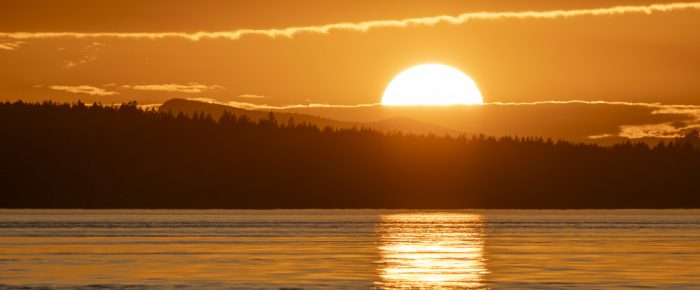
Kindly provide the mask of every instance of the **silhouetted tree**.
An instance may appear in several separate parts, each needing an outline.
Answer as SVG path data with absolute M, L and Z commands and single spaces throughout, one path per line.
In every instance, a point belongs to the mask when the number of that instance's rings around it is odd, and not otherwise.
M 691 147 L 695 149 L 699 149 L 700 151 L 700 132 L 697 130 L 692 130 L 692 131 L 684 135 L 684 137 L 680 140 L 679 141 L 683 143 L 687 146 Z
M 140 109 L 134 101 L 111 107 L 95 104 L 26 103 L 18 101 L 0 103 L 0 207 L 79 208 L 465 208 L 637 208 L 700 207 L 698 168 L 700 164 L 700 134 L 695 130 L 680 138 L 660 143 L 650 148 L 646 143 L 630 141 L 607 147 L 534 137 L 520 136 L 499 138 L 481 135 L 455 137 L 407 134 L 400 132 L 381 133 L 367 128 L 339 129 L 328 127 L 321 129 L 304 122 L 279 124 L 273 113 L 256 123 L 245 115 L 236 116 L 226 112 L 216 121 L 200 112 L 191 116 Z

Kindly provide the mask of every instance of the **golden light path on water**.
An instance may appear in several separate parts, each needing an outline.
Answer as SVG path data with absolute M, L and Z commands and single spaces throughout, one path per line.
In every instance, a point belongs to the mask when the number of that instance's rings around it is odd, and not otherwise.
M 0 209 L 0 289 L 193 289 L 457 289 L 532 289 L 555 288 L 578 289 L 700 289 L 700 210 L 492 210 L 461 212 L 438 212 L 395 210 L 18 210 Z
M 377 231 L 380 238 L 380 263 L 379 273 L 381 280 L 377 286 L 383 288 L 438 288 L 484 288 L 483 275 L 487 273 L 484 257 L 484 226 L 483 217 L 478 214 L 450 213 L 409 213 L 381 215 Z

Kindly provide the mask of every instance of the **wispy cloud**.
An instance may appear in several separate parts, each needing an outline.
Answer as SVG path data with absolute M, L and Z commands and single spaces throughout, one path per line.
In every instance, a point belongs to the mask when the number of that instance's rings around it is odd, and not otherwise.
M 117 95 L 118 93 L 113 91 L 109 91 L 102 88 L 86 85 L 71 86 L 61 85 L 53 85 L 48 87 L 49 89 L 66 92 L 80 94 L 85 94 L 99 96 Z
M 620 126 L 619 136 L 633 139 L 650 137 L 661 138 L 674 138 L 681 137 L 691 130 L 700 129 L 700 106 L 687 106 L 672 105 L 670 106 L 661 106 L 652 112 L 652 114 L 663 114 L 682 115 L 691 117 L 691 120 L 684 122 L 667 122 L 659 124 L 632 125 L 626 126 Z
M 700 105 L 685 105 L 639 102 L 612 101 L 596 100 L 566 100 L 562 101 L 556 100 L 550 100 L 546 101 L 514 102 L 485 102 L 482 106 L 530 106 L 550 104 L 573 104 L 596 105 L 611 105 L 626 106 L 643 107 L 655 109 L 651 114 L 692 114 L 696 112 L 700 112 Z M 247 107 L 265 109 L 277 109 L 282 110 L 296 108 L 350 108 L 367 107 L 382 106 L 381 103 L 372 103 L 345 105 L 341 104 L 310 103 L 306 104 L 274 105 L 249 103 L 245 102 L 221 102 L 214 99 L 206 98 L 190 98 L 190 100 L 194 100 L 212 103 L 225 104 L 241 104 Z M 454 105 L 457 106 L 474 107 L 478 105 Z
M 15 50 L 17 49 L 26 43 L 27 42 L 21 41 L 13 41 L 11 42 L 1 42 L 0 45 L 0 50 Z
M 92 62 L 93 62 L 97 59 L 95 55 L 87 55 L 77 60 L 68 60 L 64 61 L 64 67 L 69 69 L 74 67 Z
M 626 125 L 619 126 L 619 132 L 593 135 L 588 137 L 592 139 L 598 139 L 614 137 L 622 137 L 631 139 L 650 138 L 675 138 L 680 137 L 691 130 L 700 128 L 700 105 L 679 105 L 655 103 L 612 101 L 596 101 L 574 100 L 566 101 L 544 101 L 513 103 L 495 102 L 484 105 L 499 105 L 512 106 L 531 105 L 554 104 L 574 104 L 607 105 L 628 106 L 643 107 L 652 109 L 650 114 L 654 115 L 658 114 L 677 115 L 690 117 L 690 121 L 682 122 L 667 122 L 656 124 Z
M 689 109 L 700 109 L 700 105 L 683 105 L 669 104 L 642 102 L 611 101 L 595 100 L 587 101 L 589 100 L 548 100 L 546 101 L 516 102 L 492 102 L 484 103 L 484 105 L 518 106 L 538 105 L 547 104 L 578 104 L 601 105 L 616 105 L 655 108 L 669 110 L 674 109 L 678 110 Z M 660 113 L 671 113 L 668 111 L 660 111 Z
M 439 24 L 448 24 L 457 25 L 476 20 L 527 19 L 548 19 L 567 18 L 587 16 L 610 16 L 628 14 L 648 14 L 687 10 L 700 10 L 700 2 L 689 2 L 685 3 L 665 3 L 631 6 L 618 6 L 602 8 L 588 9 L 535 11 L 487 12 L 472 12 L 460 14 L 455 16 L 445 15 L 417 18 L 380 20 L 361 22 L 351 22 L 337 23 L 315 26 L 304 26 L 270 29 L 242 29 L 230 31 L 196 32 L 192 33 L 180 32 L 138 32 L 134 33 L 108 32 L 87 33 L 83 32 L 10 32 L 0 33 L 0 38 L 5 38 L 22 40 L 31 39 L 60 38 L 119 38 L 142 39 L 178 38 L 196 41 L 203 39 L 222 39 L 237 40 L 247 36 L 260 36 L 273 38 L 282 37 L 291 38 L 298 34 L 306 33 L 325 34 L 337 31 L 348 31 L 365 32 L 373 29 L 384 28 L 399 28 L 417 26 L 433 26 Z
M 73 68 L 77 66 L 82 65 L 93 62 L 97 60 L 97 55 L 101 50 L 101 48 L 106 44 L 98 42 L 92 42 L 84 47 L 83 50 L 84 55 L 77 59 L 64 61 L 64 67 L 68 69 Z
M 169 92 L 192 93 L 200 93 L 212 90 L 223 89 L 223 87 L 218 85 L 207 85 L 196 83 L 177 84 L 173 83 L 167 84 L 154 84 L 132 85 L 125 85 L 121 87 L 135 90 L 146 91 L 160 91 Z
M 268 97 L 262 95 L 248 94 L 242 94 L 244 95 L 240 95 L 236 96 L 239 98 L 250 99 L 263 99 Z
M 670 123 L 664 123 L 660 124 L 633 125 L 627 126 L 620 126 L 620 132 L 618 136 L 632 139 L 647 138 L 675 138 L 682 137 L 691 130 L 696 129 L 700 129 L 700 123 L 696 123 L 681 127 L 677 127 Z M 700 120 L 695 120 L 696 122 L 700 122 Z

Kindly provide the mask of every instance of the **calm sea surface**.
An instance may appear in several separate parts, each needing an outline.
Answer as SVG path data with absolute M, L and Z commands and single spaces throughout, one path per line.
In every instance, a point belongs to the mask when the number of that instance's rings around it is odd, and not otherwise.
M 700 289 L 700 210 L 654 210 L 488 211 L 284 210 L 0 210 L 0 289 L 44 287 L 55 289 L 155 288 L 166 289 L 269 288 L 565 288 L 599 289 L 645 287 Z

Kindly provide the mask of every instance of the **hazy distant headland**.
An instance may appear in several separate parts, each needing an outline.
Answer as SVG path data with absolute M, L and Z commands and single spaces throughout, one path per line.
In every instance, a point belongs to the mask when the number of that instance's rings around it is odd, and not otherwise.
M 474 106 L 464 105 L 442 106 L 394 106 L 374 105 L 338 106 L 329 105 L 289 106 L 243 106 L 247 109 L 213 101 L 201 100 L 171 99 L 163 103 L 158 110 L 175 114 L 182 112 L 186 114 L 198 113 L 211 114 L 215 120 L 226 110 L 236 115 L 246 115 L 254 121 L 267 117 L 271 109 L 280 120 L 294 119 L 300 122 L 305 122 L 323 128 L 327 126 L 346 129 L 354 127 L 362 127 L 374 129 L 382 132 L 401 131 L 406 133 L 448 135 L 457 136 L 463 134 L 469 136 L 483 134 L 491 136 L 540 136 L 566 140 L 572 142 L 595 143 L 601 145 L 612 145 L 630 140 L 647 142 L 654 145 L 658 142 L 689 133 L 697 122 L 696 109 L 682 106 L 632 103 L 581 102 L 577 101 L 558 103 L 543 102 L 538 104 L 518 103 L 513 104 L 495 103 Z
M 254 118 L 232 111 L 223 111 L 216 117 L 199 113 L 183 114 L 141 110 L 133 103 L 112 107 L 95 105 L 15 102 L 0 104 L 0 208 L 679 208 L 700 207 L 700 139 L 697 132 L 653 146 L 629 142 L 607 147 L 533 138 L 470 136 L 414 135 L 351 124 L 319 128 L 320 118 L 267 114 Z
M 297 123 L 303 123 L 321 128 L 329 127 L 339 129 L 365 128 L 383 132 L 390 132 L 399 131 L 407 133 L 424 134 L 451 135 L 455 136 L 463 134 L 472 135 L 472 134 L 421 121 L 406 117 L 401 117 L 385 118 L 377 121 L 363 122 L 340 121 L 308 114 L 289 112 L 273 112 L 276 119 L 285 121 L 292 119 Z M 171 99 L 159 106 L 158 110 L 163 113 L 167 113 L 176 115 L 181 112 L 188 116 L 199 114 L 210 115 L 213 119 L 218 120 L 224 112 L 239 116 L 244 116 L 251 121 L 256 123 L 263 119 L 268 119 L 270 111 L 246 109 L 220 104 L 181 99 Z

